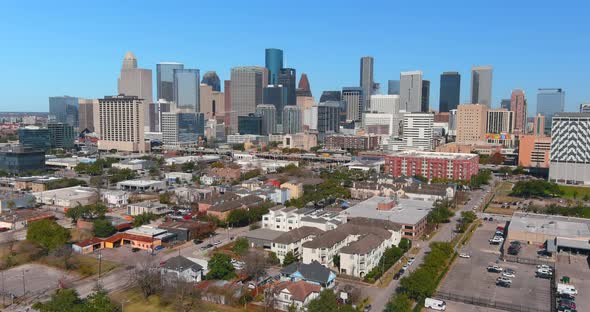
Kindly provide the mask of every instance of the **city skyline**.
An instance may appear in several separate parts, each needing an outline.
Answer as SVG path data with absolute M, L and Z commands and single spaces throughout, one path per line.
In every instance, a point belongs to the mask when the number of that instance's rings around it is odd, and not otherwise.
M 333 54 L 334 46 L 329 43 L 314 45 L 314 49 L 306 49 L 304 43 L 323 36 L 339 36 L 351 30 L 348 26 L 325 26 L 330 22 L 314 19 L 335 8 L 318 8 L 296 24 L 299 31 L 289 29 L 289 36 L 278 36 L 278 31 L 250 25 L 235 33 L 230 32 L 230 25 L 214 24 L 216 30 L 202 39 L 186 42 L 187 37 L 198 26 L 180 18 L 160 30 L 146 18 L 131 30 L 121 30 L 123 21 L 114 21 L 112 25 L 100 25 L 100 29 L 91 21 L 111 16 L 112 12 L 103 8 L 63 7 L 64 14 L 78 12 L 70 22 L 52 23 L 40 31 L 32 24 L 7 34 L 8 44 L 16 48 L 7 52 L 5 57 L 13 60 L 6 65 L 3 85 L 10 90 L 22 91 L 24 96 L 8 95 L 8 101 L 18 101 L 22 105 L 2 107 L 1 111 L 47 111 L 47 97 L 67 95 L 83 98 L 96 98 L 115 93 L 116 86 L 113 80 L 119 72 L 123 55 L 129 50 L 135 54 L 141 68 L 156 70 L 156 64 L 169 61 L 187 64 L 203 72 L 216 71 L 222 81 L 229 79 L 231 67 L 256 65 L 264 67 L 264 49 L 274 47 L 284 51 L 285 66 L 308 74 L 313 92 L 316 96 L 327 90 L 339 90 L 345 86 L 355 86 L 358 82 L 358 63 L 361 56 L 370 55 L 375 59 L 374 81 L 381 84 L 381 94 L 386 93 L 387 80 L 398 80 L 400 71 L 421 70 L 424 74 L 424 80 L 431 80 L 430 108 L 438 109 L 439 74 L 446 71 L 456 71 L 466 78 L 461 80 L 461 103 L 469 103 L 470 67 L 489 64 L 495 67 L 491 107 L 499 107 L 500 99 L 508 98 L 513 89 L 523 89 L 526 94 L 534 95 L 539 88 L 563 88 L 567 93 L 565 111 L 575 111 L 580 103 L 587 102 L 590 97 L 584 90 L 582 75 L 589 67 L 581 61 L 585 43 L 578 49 L 566 51 L 564 47 L 572 44 L 587 33 L 588 28 L 565 19 L 560 23 L 563 16 L 577 16 L 581 10 L 573 6 L 566 7 L 567 14 L 560 16 L 551 15 L 551 7 L 534 7 L 535 18 L 525 15 L 522 23 L 512 29 L 495 23 L 481 30 L 491 32 L 483 39 L 459 30 L 484 14 L 472 11 L 473 5 L 449 10 L 450 17 L 461 17 L 436 29 L 437 40 L 431 43 L 433 25 L 437 24 L 437 18 L 425 22 L 423 26 L 411 31 L 404 30 L 391 44 L 378 39 L 393 29 L 401 30 L 407 16 L 386 22 L 379 18 L 385 10 L 375 10 L 376 30 L 364 38 L 353 48 Z M 28 11 L 15 7 L 8 7 L 7 22 L 19 26 L 26 20 L 34 20 L 41 10 Z M 545 31 L 557 32 L 561 35 L 552 40 L 560 43 L 538 50 L 532 55 L 523 52 L 540 44 L 545 38 L 539 34 Z M 202 23 L 223 16 L 222 8 L 207 3 L 203 8 Z M 502 7 L 494 7 L 490 4 L 483 8 L 487 17 L 506 21 L 509 16 Z M 251 11 L 256 9 L 262 14 L 291 9 L 292 4 L 282 8 L 254 3 L 242 9 Z M 148 4 L 138 10 L 138 14 L 148 17 L 157 15 L 156 5 Z M 162 39 L 184 43 L 172 49 L 153 48 Z M 34 69 L 39 71 L 26 87 L 20 82 L 24 73 Z M 37 64 L 35 69 L 26 60 L 42 54 L 48 61 Z M 86 43 L 103 41 L 110 42 L 111 36 L 114 43 L 87 50 Z M 441 49 L 436 44 L 450 39 L 459 44 Z M 529 113 L 535 113 L 536 97 L 529 97 Z M 399 49 L 400 43 L 413 43 L 416 49 Z M 519 40 L 521 44 L 513 50 L 501 48 Z M 540 24 L 543 16 L 552 16 L 554 23 Z M 428 16 L 433 15 L 439 8 L 423 8 Z M 123 12 L 130 4 L 117 4 L 113 5 Z M 345 10 L 350 4 L 345 3 L 335 10 Z M 80 79 L 81 70 L 92 73 Z M 277 22 L 276 18 L 272 17 L 262 24 Z M 60 4 L 48 6 L 48 10 L 60 8 Z M 246 40 L 242 34 L 250 31 L 252 35 Z M 237 16 L 236 24 L 246 18 Z M 322 29 L 317 34 L 311 29 Z M 48 4 L 40 3 L 40 9 Z M 573 76 L 570 68 L 575 68 Z

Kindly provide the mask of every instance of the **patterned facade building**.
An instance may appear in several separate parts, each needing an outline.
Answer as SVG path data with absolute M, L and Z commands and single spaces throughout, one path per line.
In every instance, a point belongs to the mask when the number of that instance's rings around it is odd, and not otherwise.
M 553 182 L 572 184 L 581 184 L 586 185 L 590 184 L 590 152 L 590 113 L 556 113 L 552 119 L 551 136 L 552 138 L 550 156 L 550 161 L 549 180 Z

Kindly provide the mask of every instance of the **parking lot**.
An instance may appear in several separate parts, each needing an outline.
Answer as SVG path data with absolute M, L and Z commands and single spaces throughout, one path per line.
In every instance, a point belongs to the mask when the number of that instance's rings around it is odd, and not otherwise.
M 61 270 L 46 266 L 37 264 L 27 264 L 5 270 L 2 275 L 4 292 L 18 297 L 22 296 L 25 291 L 27 295 L 38 295 L 43 292 L 56 289 L 58 287 L 60 280 L 65 285 L 79 278 L 78 276 Z
M 519 308 L 523 311 L 549 311 L 550 303 L 550 280 L 535 277 L 536 266 L 499 261 L 500 245 L 490 245 L 488 241 L 494 234 L 496 226 L 504 224 L 487 221 L 475 232 L 469 244 L 459 251 L 470 255 L 469 259 L 458 258 L 443 281 L 438 293 L 455 295 L 457 301 L 475 302 L 489 305 L 508 306 L 515 308 Z M 486 267 L 492 264 L 497 264 L 501 267 L 513 269 L 516 273 L 516 277 L 512 279 L 512 284 L 510 288 L 496 286 L 495 281 L 501 274 L 487 272 Z
M 562 276 L 566 276 L 570 277 L 570 283 L 576 287 L 578 294 L 576 297 L 576 307 L 578 311 L 586 311 L 590 310 L 590 271 L 587 256 L 563 254 L 558 256 L 558 262 L 556 265 L 556 270 L 558 283 Z

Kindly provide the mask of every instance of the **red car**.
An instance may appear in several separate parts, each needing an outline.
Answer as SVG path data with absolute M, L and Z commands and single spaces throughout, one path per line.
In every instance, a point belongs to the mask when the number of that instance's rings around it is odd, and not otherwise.
M 10 228 L 4 227 L 0 227 L 0 232 L 5 232 L 10 230 Z

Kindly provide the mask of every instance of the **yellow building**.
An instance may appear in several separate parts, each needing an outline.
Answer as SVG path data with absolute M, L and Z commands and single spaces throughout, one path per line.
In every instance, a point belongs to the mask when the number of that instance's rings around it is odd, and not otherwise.
M 290 198 L 292 199 L 296 199 L 302 196 L 304 192 L 302 183 L 295 181 L 289 181 L 280 185 L 280 188 L 284 188 L 289 189 L 290 193 Z

